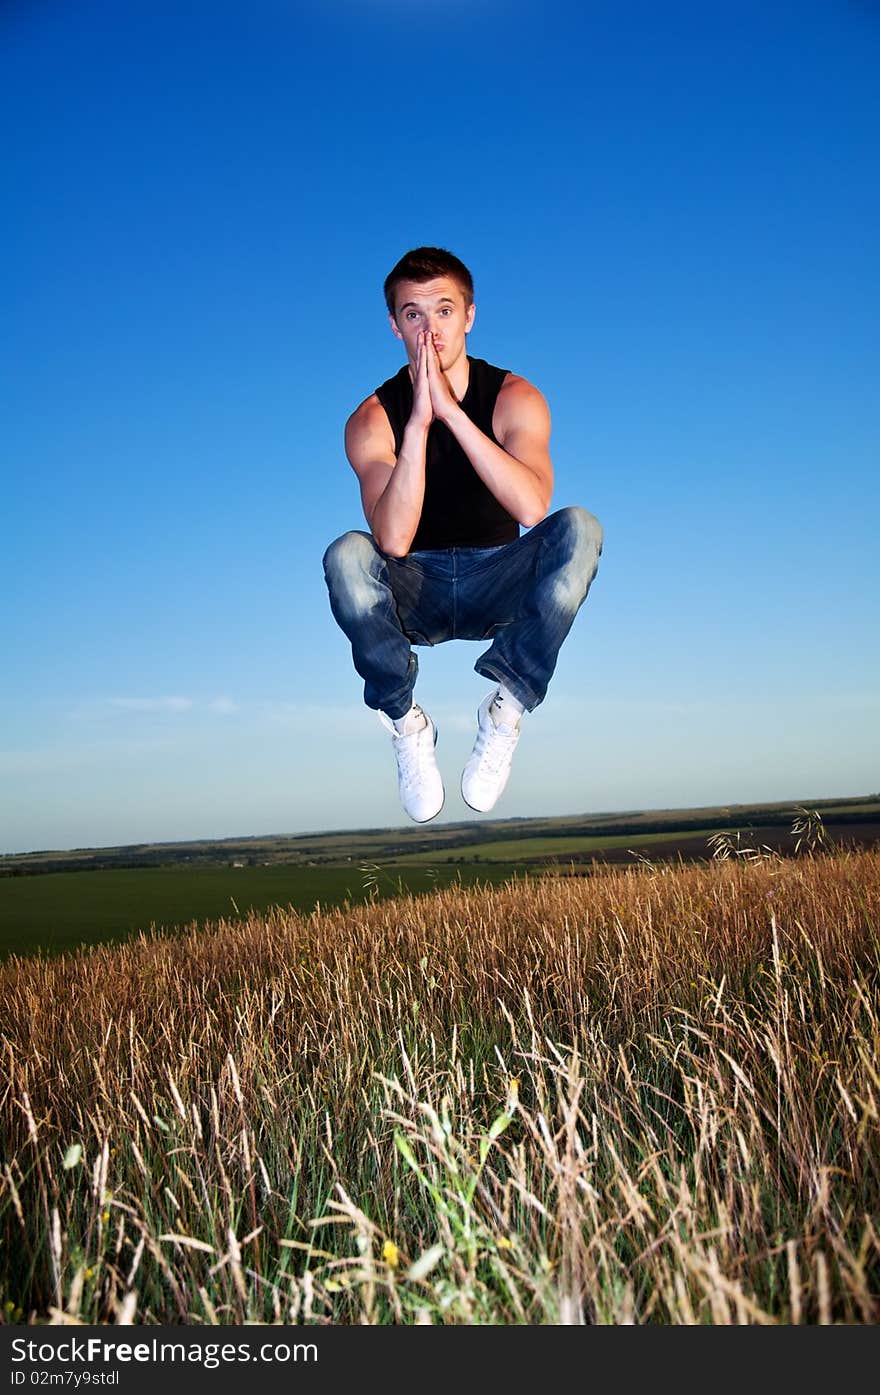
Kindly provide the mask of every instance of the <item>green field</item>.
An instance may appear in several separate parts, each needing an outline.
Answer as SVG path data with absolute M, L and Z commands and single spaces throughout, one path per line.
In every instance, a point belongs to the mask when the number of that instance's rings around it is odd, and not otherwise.
M 281 906 L 302 912 L 406 892 L 426 893 L 454 882 L 496 884 L 518 874 L 541 875 L 541 869 L 565 871 L 567 862 L 703 860 L 713 855 L 709 837 L 720 829 L 742 829 L 745 846 L 773 847 L 786 856 L 797 852 L 793 827 L 800 805 L 780 804 L 615 813 L 339 831 L 297 835 L 263 835 L 233 839 L 10 854 L 0 856 L 0 960 L 14 954 L 53 953 L 103 941 L 119 941 L 152 928 L 165 931 Z M 815 802 L 831 843 L 869 846 L 880 838 L 880 798 L 875 794 Z
M 507 862 L 534 859 L 562 858 L 592 853 L 597 854 L 614 847 L 647 846 L 660 842 L 669 843 L 670 837 L 668 832 L 639 835 L 635 838 L 631 834 L 621 835 L 570 837 L 534 837 L 483 842 L 455 847 L 455 860 L 478 859 L 492 862 L 503 860 Z M 414 853 L 402 855 L 397 861 L 400 866 L 424 864 L 437 861 L 438 853 Z M 713 829 L 688 830 L 688 838 L 708 838 Z
M 409 892 L 422 893 L 457 882 L 499 884 L 517 873 L 512 863 L 495 863 L 485 867 L 450 865 L 403 867 L 368 864 L 344 867 L 188 868 L 164 867 L 58 873 L 0 879 L 0 958 L 42 952 L 55 953 L 94 943 L 122 940 L 153 927 L 165 930 L 222 918 L 229 919 L 278 906 L 303 911 Z
M 790 829 L 804 801 L 662 810 L 626 811 L 545 817 L 467 821 L 411 826 L 328 831 L 304 834 L 279 834 L 167 843 L 146 843 L 108 847 L 44 850 L 0 855 L 0 877 L 101 869 L 108 870 L 172 866 L 182 869 L 230 867 L 238 861 L 249 867 L 347 867 L 367 861 L 393 865 L 418 853 L 420 861 L 449 860 L 450 855 L 479 856 L 487 845 L 535 839 L 547 840 L 546 851 L 551 857 L 562 850 L 561 840 L 577 839 L 577 852 L 656 845 L 661 835 L 667 838 L 669 856 L 675 856 L 677 843 L 688 843 L 690 856 L 694 856 L 694 840 L 724 829 L 761 830 L 762 836 Z M 819 813 L 834 840 L 852 838 L 866 846 L 880 836 L 880 796 L 876 794 L 833 800 L 806 800 L 806 805 Z M 574 854 L 575 848 L 567 841 L 564 851 Z

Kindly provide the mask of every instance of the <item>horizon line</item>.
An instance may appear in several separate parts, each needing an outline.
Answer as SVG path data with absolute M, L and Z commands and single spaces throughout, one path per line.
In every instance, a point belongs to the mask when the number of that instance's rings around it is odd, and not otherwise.
M 266 839 L 299 840 L 349 834 L 430 832 L 432 828 L 451 828 L 497 824 L 584 818 L 588 819 L 657 813 L 680 814 L 710 811 L 723 812 L 745 809 L 761 809 L 818 807 L 851 802 L 868 803 L 880 799 L 880 792 L 814 798 L 790 799 L 679 806 L 651 806 L 639 808 L 610 809 L 559 814 L 513 815 L 484 819 L 451 820 L 428 824 L 363 825 L 358 827 L 330 828 L 297 832 L 268 832 L 210 837 L 195 836 L 190 838 L 145 840 L 116 844 L 82 845 L 64 848 L 38 848 L 14 852 L 0 852 L 0 860 L 56 854 L 91 853 L 167 847 L 183 847 L 198 844 L 216 844 L 251 842 Z

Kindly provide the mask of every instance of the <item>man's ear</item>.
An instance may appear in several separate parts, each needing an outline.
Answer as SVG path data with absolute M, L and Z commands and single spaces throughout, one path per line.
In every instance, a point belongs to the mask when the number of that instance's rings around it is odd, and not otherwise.
M 394 314 L 389 314 L 389 322 L 393 333 L 398 340 L 403 340 L 403 336 L 397 324 Z
M 468 333 L 472 328 L 474 321 L 476 308 L 474 303 L 471 303 L 466 312 L 465 333 Z

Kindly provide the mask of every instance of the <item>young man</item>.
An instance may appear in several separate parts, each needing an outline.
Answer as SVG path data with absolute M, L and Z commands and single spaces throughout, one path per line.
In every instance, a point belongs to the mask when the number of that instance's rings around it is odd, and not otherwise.
M 523 714 L 542 702 L 562 644 L 596 574 L 603 533 L 594 515 L 574 506 L 548 516 L 553 481 L 549 412 L 542 394 L 523 378 L 466 354 L 466 339 L 475 317 L 472 276 L 461 261 L 443 248 L 422 247 L 406 253 L 389 274 L 384 287 L 392 331 L 405 347 L 407 365 L 364 400 L 346 422 L 345 451 L 358 480 L 369 532 L 349 531 L 330 545 L 323 560 L 333 616 L 350 640 L 355 668 L 364 680 L 364 698 L 390 733 L 397 760 L 400 798 L 409 817 L 420 823 L 437 816 L 444 803 L 443 782 L 435 760 L 436 727 L 412 696 L 418 669 L 411 645 L 431 645 L 457 638 L 493 641 L 473 667 L 496 685 L 478 707 L 476 744 L 462 774 L 461 791 L 467 805 L 480 813 L 492 809 L 507 782 Z

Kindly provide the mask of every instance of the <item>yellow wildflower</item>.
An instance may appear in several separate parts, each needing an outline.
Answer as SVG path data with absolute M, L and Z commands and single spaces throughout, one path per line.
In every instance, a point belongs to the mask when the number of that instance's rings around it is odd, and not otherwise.
M 400 1258 L 398 1248 L 393 1240 L 386 1240 L 383 1245 L 382 1254 L 383 1259 L 393 1270 L 398 1267 Z

